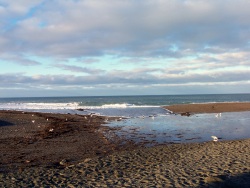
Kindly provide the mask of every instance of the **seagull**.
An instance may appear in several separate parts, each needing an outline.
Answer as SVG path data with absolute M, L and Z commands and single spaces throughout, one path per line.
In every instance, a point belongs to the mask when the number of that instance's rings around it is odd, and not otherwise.
M 215 118 L 221 117 L 221 113 L 219 113 L 215 115 L 217 117 Z
M 88 116 L 89 114 L 91 118 L 96 115 L 99 115 L 95 113 L 89 113 Z
M 144 119 L 144 115 L 138 117 L 141 119 Z
M 35 120 L 32 120 L 32 123 L 35 123 Z
M 218 141 L 218 138 L 215 136 L 211 136 L 211 137 L 213 140 L 214 141 Z

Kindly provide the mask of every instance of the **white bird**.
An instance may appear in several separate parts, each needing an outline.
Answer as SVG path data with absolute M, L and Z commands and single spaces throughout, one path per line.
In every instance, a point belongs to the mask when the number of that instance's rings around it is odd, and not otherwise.
M 47 122 L 49 120 L 47 117 Z
M 138 117 L 141 119 L 144 119 L 144 115 Z
M 54 129 L 52 128 L 48 130 L 50 131 L 48 132 L 53 132 Z
M 214 136 L 212 136 L 210 137 L 214 140 L 212 141 L 218 141 L 218 137 Z
M 32 123 L 35 123 L 35 120 L 32 120 Z
M 215 115 L 217 119 L 218 118 L 221 117 L 221 113 L 219 113 Z

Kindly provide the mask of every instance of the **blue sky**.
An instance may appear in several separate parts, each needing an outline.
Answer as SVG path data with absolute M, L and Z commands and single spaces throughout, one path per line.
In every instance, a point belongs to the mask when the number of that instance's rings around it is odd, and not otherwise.
M 230 93 L 250 93 L 250 19 L 250 1 L 246 0 L 146 0 L 111 0 L 107 1 L 97 0 L 20 0 L 14 1 L 0 0 L 0 97 L 61 96 L 102 95 L 185 94 Z

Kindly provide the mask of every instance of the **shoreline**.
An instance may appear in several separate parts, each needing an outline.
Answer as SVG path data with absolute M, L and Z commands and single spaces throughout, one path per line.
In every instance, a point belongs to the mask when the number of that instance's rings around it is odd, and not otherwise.
M 177 114 L 186 113 L 216 113 L 231 112 L 235 112 L 250 111 L 250 102 L 227 102 L 223 103 L 206 103 L 188 104 L 181 104 L 165 106 L 162 107 L 173 112 L 174 113 L 179 113 Z
M 112 135 L 112 128 L 105 126 L 106 122 L 106 116 L 101 116 L 91 115 L 61 114 L 30 112 L 0 110 L 0 172 L 5 171 L 33 166 L 40 166 L 61 167 L 60 162 L 65 161 L 64 163 L 68 165 L 76 163 L 87 158 L 90 158 L 98 156 L 104 156 L 117 151 L 121 150 L 120 145 L 125 141 Z M 135 148 L 134 144 L 128 141 L 124 143 L 124 149 Z M 111 139 L 104 136 L 106 135 L 110 135 Z M 113 120 L 110 116 L 109 119 Z M 113 117 L 114 120 L 117 117 Z
M 7 187 L 42 187 L 46 186 L 67 187 L 110 187 L 114 186 L 121 187 L 157 186 L 170 187 L 226 187 L 230 186 L 243 188 L 250 186 L 250 139 L 225 141 L 214 142 L 174 144 L 166 144 L 150 147 L 143 147 L 143 145 L 135 145 L 133 142 L 114 137 L 112 128 L 105 126 L 106 116 L 84 115 L 57 114 L 0 110 L 0 186 Z M 103 135 L 108 135 L 111 139 Z M 211 113 L 215 112 L 216 107 Z

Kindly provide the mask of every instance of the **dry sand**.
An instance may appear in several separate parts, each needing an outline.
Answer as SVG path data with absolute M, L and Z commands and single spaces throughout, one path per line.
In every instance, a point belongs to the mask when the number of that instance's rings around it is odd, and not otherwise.
M 33 113 L 10 112 L 2 111 L 0 115 L 0 187 L 118 187 L 242 187 L 249 187 L 250 183 L 250 139 L 233 141 L 217 142 L 209 141 L 211 142 L 192 144 L 176 144 L 157 146 L 146 148 L 139 147 L 127 141 L 123 143 L 122 140 L 105 138 L 102 132 L 104 130 L 112 135 L 112 130 L 106 127 L 100 126 L 105 121 L 105 117 L 95 117 L 89 120 L 90 116 L 86 116 Z M 220 105 L 213 104 L 217 110 Z M 35 119 L 35 123 L 31 122 Z
M 194 113 L 216 113 L 229 112 L 233 112 L 250 111 L 250 103 L 248 102 L 244 103 L 215 103 L 197 104 L 187 104 L 173 105 L 163 107 L 175 113 L 187 113 L 185 112 Z

